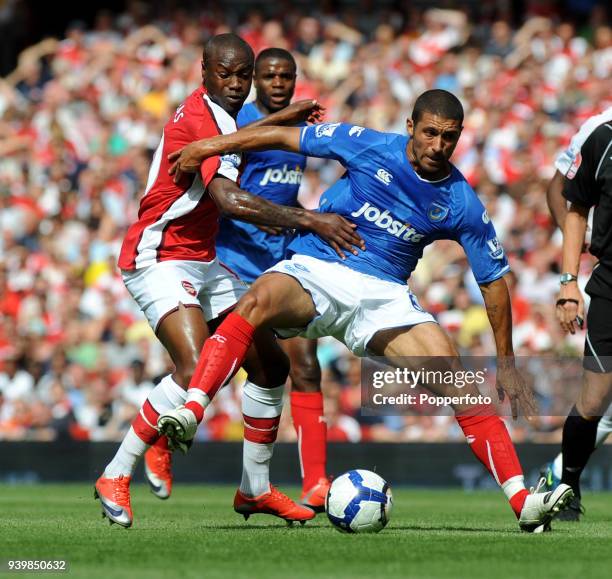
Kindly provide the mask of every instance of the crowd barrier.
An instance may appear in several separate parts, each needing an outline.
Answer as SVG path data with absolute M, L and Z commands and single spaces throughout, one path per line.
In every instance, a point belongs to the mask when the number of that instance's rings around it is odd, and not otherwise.
M 377 471 L 393 485 L 429 488 L 456 487 L 471 490 L 495 487 L 494 482 L 481 464 L 475 461 L 467 445 L 459 443 L 423 444 L 417 443 L 398 444 L 372 443 L 354 444 L 334 443 L 328 446 L 329 474 L 339 474 L 354 467 Z M 0 442 L 0 482 L 20 484 L 44 482 L 83 482 L 95 480 L 117 448 L 117 443 L 96 443 L 66 441 L 53 443 L 23 442 Z M 241 477 L 242 443 L 198 442 L 191 449 L 188 455 L 175 454 L 174 470 L 177 483 L 191 483 L 236 484 Z M 594 490 L 612 490 L 612 445 L 605 445 L 595 452 L 583 476 L 584 488 Z M 272 469 L 272 480 L 279 484 L 298 484 L 300 480 L 300 469 L 296 444 L 282 443 L 276 445 Z M 529 483 L 534 484 L 541 465 L 555 456 L 559 449 L 557 445 L 524 443 L 516 446 Z M 136 472 L 135 481 L 142 480 L 141 464 Z

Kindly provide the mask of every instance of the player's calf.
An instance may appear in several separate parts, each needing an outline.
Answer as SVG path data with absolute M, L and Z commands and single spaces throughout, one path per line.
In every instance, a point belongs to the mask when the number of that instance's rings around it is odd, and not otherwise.
M 185 407 L 194 414 L 196 425 L 200 423 L 203 417 L 205 407 L 211 401 L 218 390 L 229 381 L 239 369 L 253 340 L 255 327 L 233 311 L 226 318 L 216 331 L 204 344 L 195 372 L 189 385 Z M 178 438 L 184 438 L 184 434 L 179 433 Z

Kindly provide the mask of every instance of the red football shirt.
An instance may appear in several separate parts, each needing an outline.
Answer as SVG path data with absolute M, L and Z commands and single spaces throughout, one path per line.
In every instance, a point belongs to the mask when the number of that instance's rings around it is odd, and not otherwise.
M 220 174 L 234 181 L 238 180 L 240 156 L 236 154 L 209 158 L 203 162 L 199 175 L 183 177 L 180 183 L 175 184 L 168 171 L 171 166 L 167 159 L 168 154 L 194 141 L 236 131 L 235 120 L 225 111 L 208 97 L 204 88 L 200 87 L 188 97 L 165 126 L 150 168 L 146 189 L 140 203 L 138 219 L 129 229 L 123 242 L 118 264 L 122 270 L 131 270 L 146 267 L 160 261 L 171 260 L 211 261 L 215 256 L 215 239 L 218 228 L 218 209 L 206 189 L 215 174 Z

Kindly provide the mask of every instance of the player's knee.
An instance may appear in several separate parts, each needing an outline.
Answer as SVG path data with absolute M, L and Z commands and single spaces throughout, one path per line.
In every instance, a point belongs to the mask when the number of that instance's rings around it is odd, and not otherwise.
M 253 291 L 251 290 L 241 298 L 236 308 L 236 312 L 242 317 L 256 327 L 262 326 L 266 322 L 271 303 L 270 297 L 268 293 L 264 291 Z
M 298 362 L 292 362 L 290 372 L 292 383 L 292 387 L 295 391 L 302 392 L 315 392 L 320 390 L 321 374 L 320 366 L 316 357 L 307 356 Z

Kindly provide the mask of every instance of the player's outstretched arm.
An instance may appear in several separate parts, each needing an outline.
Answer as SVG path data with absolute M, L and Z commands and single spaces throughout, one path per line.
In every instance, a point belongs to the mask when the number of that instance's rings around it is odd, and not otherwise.
M 510 400 L 512 415 L 516 420 L 520 408 L 525 416 L 535 416 L 537 412 L 537 406 L 533 392 L 515 367 L 515 362 L 512 341 L 512 317 L 510 295 L 504 277 L 479 285 L 484 299 L 487 313 L 494 335 L 497 352 L 497 388 L 500 400 L 503 401 L 507 393 Z
M 356 225 L 351 223 L 339 215 L 331 213 L 320 213 L 303 209 L 278 205 L 241 189 L 231 180 L 217 175 L 209 184 L 208 191 L 223 215 L 251 223 L 312 231 L 329 243 L 342 259 L 346 258 L 344 250 L 348 251 L 356 255 L 359 249 L 365 249 L 365 244 L 363 240 L 355 231 Z
M 196 173 L 204 159 L 230 152 L 245 152 L 270 149 L 280 149 L 296 153 L 300 151 L 300 137 L 301 129 L 292 127 L 248 127 L 227 135 L 219 135 L 211 138 L 193 142 L 183 148 L 168 155 L 168 160 L 173 163 L 169 171 L 169 175 L 174 175 L 174 182 L 178 183 L 184 173 Z
M 305 122 L 314 123 L 322 122 L 326 109 L 314 99 L 305 99 L 293 103 L 274 113 L 272 113 L 245 126 L 244 128 L 250 128 L 266 126 L 294 126 Z

